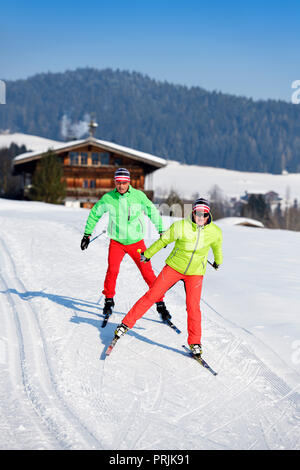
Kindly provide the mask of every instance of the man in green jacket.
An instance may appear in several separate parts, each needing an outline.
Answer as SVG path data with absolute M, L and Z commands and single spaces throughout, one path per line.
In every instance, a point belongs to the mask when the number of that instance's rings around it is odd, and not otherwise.
M 155 226 L 160 235 L 163 233 L 163 224 L 162 219 L 158 211 L 154 205 L 147 197 L 144 192 L 133 188 L 130 184 L 130 172 L 124 168 L 120 168 L 116 170 L 114 177 L 116 189 L 107 193 L 94 205 L 90 212 L 86 223 L 84 235 L 81 242 L 81 250 L 87 249 L 90 241 L 90 237 L 97 223 L 104 213 L 109 212 L 108 233 L 110 239 L 110 243 L 108 257 L 108 266 L 104 284 L 103 294 L 105 295 L 105 303 L 103 311 L 104 315 L 111 315 L 114 304 L 115 288 L 121 262 L 127 253 L 135 262 L 148 286 L 151 287 L 156 278 L 150 263 L 146 264 L 141 262 L 139 252 L 143 252 L 147 249 L 144 240 L 145 228 L 145 224 L 143 215 L 146 214 Z M 158 312 L 161 316 L 163 321 L 172 318 L 167 310 L 162 296 L 156 302 Z
M 166 261 L 165 266 L 148 292 L 138 300 L 124 318 L 122 324 L 118 326 L 115 332 L 115 337 L 119 337 L 126 333 L 128 329 L 133 327 L 136 322 L 153 304 L 159 298 L 171 287 L 180 280 L 184 280 L 186 295 L 186 302 L 188 329 L 188 343 L 193 354 L 198 357 L 202 355 L 201 338 L 201 319 L 200 302 L 203 277 L 206 270 L 208 253 L 211 247 L 214 255 L 213 267 L 217 270 L 222 261 L 222 230 L 212 222 L 209 204 L 207 200 L 201 198 L 194 201 L 192 214 L 187 218 L 173 223 L 169 229 L 141 255 L 142 262 L 147 263 L 153 255 L 169 243 L 175 242 L 175 246 Z

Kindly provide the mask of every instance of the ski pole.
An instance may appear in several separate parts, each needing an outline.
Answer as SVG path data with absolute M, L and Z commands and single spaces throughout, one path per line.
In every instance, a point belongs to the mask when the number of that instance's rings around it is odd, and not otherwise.
M 106 230 L 103 230 L 102 232 L 91 240 L 90 243 L 97 239 L 99 237 L 104 233 L 106 233 Z
M 153 266 L 153 263 L 152 265 L 152 269 L 159 274 L 161 272 Z M 141 254 L 141 249 L 137 249 L 137 252 Z
M 214 267 L 213 263 L 211 263 L 208 259 L 207 262 L 216 270 L 218 269 Z

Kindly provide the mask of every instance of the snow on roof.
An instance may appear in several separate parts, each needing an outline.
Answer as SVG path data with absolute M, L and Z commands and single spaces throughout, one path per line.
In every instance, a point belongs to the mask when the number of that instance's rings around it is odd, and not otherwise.
M 58 152 L 74 148 L 74 149 L 86 143 L 92 144 L 100 147 L 108 151 L 116 151 L 121 153 L 126 156 L 133 158 L 139 161 L 143 161 L 158 167 L 166 166 L 167 162 L 165 159 L 143 152 L 111 142 L 101 140 L 90 137 L 88 139 L 84 139 L 71 141 L 62 143 L 62 142 L 51 141 L 55 143 L 49 146 L 45 145 L 40 151 L 27 152 L 17 156 L 13 160 L 15 164 L 21 163 L 37 158 L 44 153 L 46 153 L 50 148 L 55 151 Z
M 28 149 L 32 151 L 42 151 L 43 149 L 51 147 L 55 145 L 59 145 L 61 142 L 57 141 L 37 136 L 20 133 L 13 133 L 11 134 L 5 133 L 0 135 L 0 148 L 10 148 L 11 144 L 15 144 L 20 147 L 24 145 Z

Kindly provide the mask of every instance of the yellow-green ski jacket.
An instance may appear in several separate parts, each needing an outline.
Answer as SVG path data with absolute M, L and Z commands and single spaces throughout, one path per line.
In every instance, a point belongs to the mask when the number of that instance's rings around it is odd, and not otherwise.
M 175 242 L 175 246 L 166 260 L 166 264 L 182 274 L 191 275 L 204 275 L 206 270 L 207 260 L 210 248 L 212 248 L 215 262 L 219 265 L 223 262 L 222 249 L 222 232 L 220 228 L 212 222 L 210 216 L 210 222 L 202 228 L 192 221 L 191 216 L 187 218 L 173 223 L 167 231 L 163 233 L 160 239 L 153 243 L 144 253 L 145 257 L 150 258 L 162 248 L 170 243 Z

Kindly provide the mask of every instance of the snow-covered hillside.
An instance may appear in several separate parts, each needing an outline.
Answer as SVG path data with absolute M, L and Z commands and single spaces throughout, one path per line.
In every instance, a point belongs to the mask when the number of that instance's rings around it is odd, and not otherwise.
M 146 189 L 154 189 L 156 197 L 167 196 L 172 189 L 179 193 L 182 198 L 191 199 L 197 194 L 203 197 L 208 197 L 211 190 L 217 185 L 225 197 L 239 197 L 244 195 L 246 191 L 250 193 L 274 191 L 278 193 L 282 199 L 292 202 L 296 199 L 300 200 L 300 174 L 290 174 L 276 175 L 265 173 L 255 173 L 234 171 L 221 168 L 206 167 L 191 165 L 186 165 L 170 160 L 166 167 L 160 169 L 151 174 L 146 177 Z M 36 136 L 19 133 L 4 133 L 0 135 L 0 149 L 8 147 L 13 143 L 19 146 L 25 145 L 28 150 L 37 151 L 48 150 L 46 149 L 54 147 L 63 143 L 60 142 Z
M 0 408 L 0 449 L 300 449 L 299 397 L 300 355 L 299 280 L 300 272 L 300 242 L 298 233 L 237 226 L 220 220 L 224 236 L 224 263 L 218 272 L 208 266 L 204 283 L 202 304 L 203 320 L 203 356 L 219 374 L 215 377 L 186 355 L 182 347 L 187 337 L 184 287 L 180 282 L 168 292 L 165 299 L 174 322 L 182 331 L 180 336 L 161 322 L 154 307 L 117 344 L 110 357 L 104 360 L 104 352 L 113 336 L 114 330 L 130 307 L 147 289 L 132 260 L 126 257 L 122 263 L 118 281 L 115 310 L 106 328 L 101 328 L 103 299 L 101 292 L 107 264 L 108 239 L 105 234 L 90 244 L 88 250 L 82 252 L 79 247 L 88 211 L 30 202 L 5 201 L 0 199 Z M 153 256 L 153 266 L 159 273 L 171 246 Z M 105 229 L 107 220 L 103 218 L 98 224 L 95 235 Z M 147 240 L 147 245 L 156 238 L 154 229 Z
M 242 172 L 218 168 L 206 167 L 191 165 L 184 165 L 174 161 L 169 161 L 167 166 L 156 171 L 146 178 L 147 189 L 154 189 L 156 196 L 167 196 L 172 189 L 176 191 L 182 198 L 193 199 L 195 194 L 205 197 L 209 197 L 209 192 L 217 185 L 225 197 L 239 197 L 244 195 L 246 191 L 252 193 L 274 191 L 278 193 L 282 198 L 292 201 L 296 198 L 300 202 L 300 173 L 276 175 L 265 173 L 258 173 Z
M 16 133 L 8 134 L 10 133 L 0 134 L 0 148 L 9 148 L 11 144 L 15 144 L 19 146 L 26 146 L 27 150 L 38 151 L 46 150 L 60 143 L 60 142 L 45 138 L 37 136 L 20 133 Z

